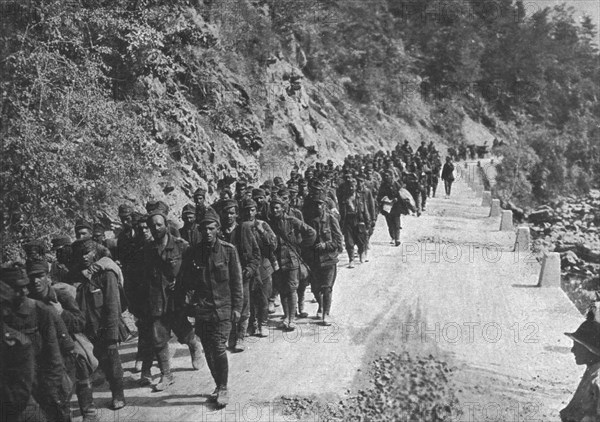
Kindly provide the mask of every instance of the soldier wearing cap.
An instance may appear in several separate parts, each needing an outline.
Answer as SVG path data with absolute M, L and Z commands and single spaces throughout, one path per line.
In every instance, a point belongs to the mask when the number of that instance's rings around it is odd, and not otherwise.
M 252 191 L 252 199 L 256 202 L 257 206 L 257 215 L 260 219 L 265 220 L 268 218 L 269 209 L 269 205 L 266 192 L 264 188 L 257 188 Z
M 145 338 L 152 339 L 152 348 L 161 369 L 161 378 L 154 388 L 158 391 L 163 391 L 174 383 L 174 377 L 171 371 L 168 344 L 172 330 L 176 335 L 179 342 L 188 346 L 191 354 L 193 368 L 198 370 L 202 365 L 201 348 L 199 340 L 194 334 L 193 328 L 177 302 L 176 290 L 183 257 L 189 246 L 185 240 L 174 236 L 169 232 L 166 214 L 161 209 L 156 209 L 147 217 L 147 223 L 152 235 L 153 241 L 144 244 L 143 252 L 144 274 L 140 288 L 140 303 L 144 306 L 139 309 L 141 322 L 139 328 Z M 150 367 L 143 366 L 141 380 L 141 384 L 150 384 L 151 376 Z
M 267 324 L 269 304 L 269 298 L 271 294 L 272 286 L 272 275 L 278 264 L 274 254 L 277 245 L 276 237 L 269 225 L 264 221 L 257 218 L 257 203 L 251 199 L 246 199 L 242 205 L 242 220 L 250 224 L 261 254 L 261 258 L 258 277 L 253 279 L 254 283 L 250 287 L 250 331 L 255 335 L 259 337 L 264 337 L 263 327 Z
M 30 282 L 29 287 L 30 297 L 40 301 L 56 310 L 55 319 L 55 325 L 57 329 L 57 335 L 66 369 L 74 385 L 84 422 L 89 422 L 97 420 L 96 408 L 93 401 L 93 396 L 87 357 L 80 349 L 76 349 L 73 340 L 76 334 L 82 335 L 86 323 L 84 315 L 79 308 L 75 299 L 67 290 L 54 288 L 48 275 L 46 266 L 39 261 L 28 263 L 27 272 Z
M 140 372 L 144 366 L 144 361 L 146 361 L 146 368 L 151 367 L 154 356 L 151 338 L 148 338 L 148 332 L 139 329 L 145 323 L 141 320 L 144 317 L 143 310 L 145 306 L 143 290 L 144 280 L 144 246 L 154 241 L 147 222 L 147 216 L 140 214 L 135 228 L 136 236 L 136 248 L 132 256 L 130 271 L 130 282 L 124 284 L 124 288 L 125 294 L 128 299 L 129 311 L 137 319 L 136 324 L 138 328 L 138 346 L 135 365 L 132 372 Z
M 363 257 L 361 257 L 361 261 L 369 262 L 368 253 L 370 246 L 370 237 L 373 235 L 377 217 L 378 214 L 373 193 L 367 186 L 363 175 L 358 175 L 356 179 L 357 181 L 356 194 L 360 197 L 362 202 L 366 205 L 370 218 L 370 223 L 367 227 L 367 235 L 366 244 Z
M 422 184 L 420 176 L 417 172 L 415 163 L 412 163 L 407 166 L 407 171 L 403 175 L 402 180 L 403 184 L 409 192 L 413 198 L 417 209 L 417 216 L 421 216 L 422 207 L 422 203 L 421 199 L 422 193 Z
M 573 346 L 571 352 L 574 354 L 576 365 L 586 365 L 586 369 L 580 382 L 571 400 L 567 406 L 559 412 L 562 422 L 597 422 L 600 415 L 600 323 L 594 320 L 594 313 L 590 312 L 586 321 L 582 323 L 574 333 L 564 333 L 573 340 Z
M 221 217 L 221 229 L 219 235 L 220 239 L 235 246 L 240 262 L 242 270 L 243 290 L 243 304 L 240 317 L 233 325 L 229 343 L 230 348 L 236 352 L 241 352 L 245 350 L 244 341 L 248 327 L 250 312 L 250 287 L 254 285 L 257 281 L 255 279 L 259 278 L 259 268 L 261 260 L 260 250 L 257 242 L 252 232 L 251 223 L 247 222 L 240 224 L 237 223 L 238 213 L 238 203 L 234 200 L 229 200 L 222 206 Z
M 340 223 L 342 231 L 344 235 L 346 249 L 349 259 L 349 263 L 348 268 L 354 268 L 354 246 L 357 245 L 360 262 L 363 262 L 366 250 L 368 237 L 368 233 L 371 227 L 371 216 L 364 195 L 357 192 L 357 186 L 356 181 L 353 177 L 348 182 L 344 196 L 340 198 L 340 212 L 341 218 Z
M 290 191 L 286 188 L 281 188 L 278 193 L 278 196 L 284 203 L 285 212 L 291 216 L 303 221 L 303 216 L 301 210 L 290 206 Z
M 221 408 L 229 403 L 228 384 L 228 362 L 226 350 L 229 337 L 232 327 L 232 321 L 240 320 L 243 304 L 242 271 L 238 254 L 234 246 L 217 238 L 221 220 L 214 210 L 210 209 L 199 223 L 201 228 L 202 242 L 188 249 L 184 257 L 182 268 L 182 283 L 178 293 L 181 298 L 190 297 L 190 303 L 185 307 L 188 315 L 195 318 L 195 329 L 204 348 L 206 360 L 216 386 L 210 398 Z
M 53 309 L 42 303 L 27 297 L 29 281 L 25 269 L 17 265 L 11 265 L 0 268 L 0 280 L 12 288 L 14 293 L 10 314 L 5 317 L 5 323 L 12 328 L 26 335 L 32 343 L 36 362 L 33 395 L 43 411 L 47 419 L 53 421 L 66 421 L 69 417 L 69 407 L 70 385 L 65 384 L 67 377 L 58 339 Z
M 74 231 L 75 229 L 75 236 L 77 240 L 82 239 L 91 239 L 93 234 L 93 227 L 91 223 L 83 219 L 76 220 Z
M 46 260 L 46 245 L 42 240 L 36 239 L 23 244 L 23 248 L 27 257 L 27 260 Z
M 191 245 L 196 244 L 200 242 L 200 236 L 199 227 L 196 221 L 197 210 L 194 205 L 188 204 L 183 207 L 182 214 L 183 226 L 180 230 L 181 237 Z M 205 212 L 205 210 L 200 212 L 200 216 L 202 219 Z
M 299 210 L 301 215 L 301 211 L 303 207 L 304 198 L 298 195 L 299 191 L 299 186 L 295 183 L 290 183 L 288 186 L 290 207 Z
M 84 239 L 73 242 L 73 257 L 76 267 L 73 271 L 81 283 L 77 289 L 77 303 L 85 317 L 86 322 L 84 333 L 94 345 L 94 353 L 109 383 L 112 395 L 111 407 L 116 410 L 125 406 L 123 386 L 123 371 L 117 345 L 119 341 L 119 323 L 122 312 L 116 264 L 109 258 L 103 258 L 108 264 L 94 269 L 94 265 L 100 258 L 95 242 L 90 239 Z
M 326 196 L 324 192 L 318 192 L 311 196 L 310 207 L 306 213 L 306 223 L 316 231 L 316 239 L 312 245 L 303 249 L 303 257 L 310 268 L 311 278 L 311 289 L 318 303 L 317 319 L 321 319 L 324 325 L 329 325 L 329 317 L 332 299 L 332 291 L 337 272 L 338 255 L 343 246 L 343 237 L 338 220 L 326 207 Z M 299 306 L 301 299 L 299 293 Z
M 244 198 L 244 194 L 247 186 L 247 182 L 244 180 L 239 180 L 236 182 L 235 189 L 235 193 L 233 199 L 235 199 L 239 204 Z
M 194 205 L 195 207 L 196 217 L 195 221 L 197 222 L 202 220 L 208 208 L 211 208 L 206 205 L 206 196 L 207 190 L 203 188 L 197 188 L 193 195 Z
M 377 200 L 378 204 L 380 204 L 380 210 L 386 219 L 389 234 L 391 238 L 391 243 L 396 246 L 400 246 L 401 212 L 401 203 L 400 190 L 402 186 L 399 182 L 394 180 L 392 171 L 384 172 L 383 178 L 383 182 L 380 188 Z M 391 210 L 387 211 L 383 201 L 385 197 L 392 203 Z
M 169 212 L 169 206 L 165 202 L 161 201 L 148 201 L 145 206 L 147 214 L 158 213 L 164 215 L 167 219 L 167 226 L 169 233 L 175 237 L 179 238 L 180 234 L 177 226 L 175 222 L 174 222 L 168 218 Z
M 68 274 L 72 266 L 71 251 L 71 239 L 67 236 L 60 236 L 52 239 L 52 249 L 56 255 L 56 259 L 52 262 L 50 270 L 50 276 L 54 283 L 68 283 Z
M 281 326 L 285 330 L 296 330 L 295 313 L 298 301 L 297 292 L 300 280 L 300 249 L 313 244 L 316 236 L 314 229 L 300 220 L 285 213 L 285 201 L 278 197 L 274 197 L 271 201 L 271 211 L 268 223 L 277 237 L 277 248 L 275 252 L 278 263 L 279 269 L 273 273 L 273 284 L 279 292 L 284 313 L 284 319 Z
M 5 320 L 13 317 L 12 305 L 15 298 L 15 292 L 5 281 L 0 281 L 0 357 L 0 380 L 0 399 L 3 420 L 13 420 L 18 421 L 27 420 L 27 405 L 31 404 L 35 373 L 35 357 L 32 343 L 26 335 L 6 324 Z

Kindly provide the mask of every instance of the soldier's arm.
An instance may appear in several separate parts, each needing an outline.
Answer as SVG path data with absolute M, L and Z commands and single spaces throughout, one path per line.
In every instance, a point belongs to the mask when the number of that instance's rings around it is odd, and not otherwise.
M 333 216 L 329 214 L 329 220 L 331 231 L 331 240 L 325 243 L 325 250 L 329 252 L 337 251 L 338 250 L 342 250 L 343 246 L 343 237 L 339 223 L 337 219 Z
M 302 238 L 302 242 L 299 246 L 302 248 L 306 248 L 312 246 L 316 239 L 316 231 L 309 225 L 297 219 L 292 218 L 292 223 L 295 231 L 300 233 Z
M 248 260 L 245 270 L 251 278 L 253 276 L 258 272 L 258 270 L 261 260 L 261 255 L 259 247 L 255 237 L 253 234 L 249 224 L 244 224 L 242 227 L 243 232 L 251 250 L 251 255 Z
M 33 347 L 29 339 L 19 333 L 15 333 L 15 344 L 9 348 L 9 346 L 2 345 L 3 349 L 2 372 L 6 378 L 2 380 L 1 395 L 0 399 L 4 405 L 8 406 L 4 409 L 0 409 L 0 412 L 5 411 L 9 414 L 13 412 L 18 415 L 26 408 L 31 395 L 34 378 L 34 356 Z
M 277 247 L 277 238 L 275 234 L 267 222 L 262 222 L 262 227 L 263 231 L 261 235 L 263 241 L 268 247 L 270 251 L 267 257 L 273 253 Z
M 119 322 L 121 314 L 121 309 L 117 277 L 115 273 L 111 271 L 106 271 L 105 274 L 104 299 L 104 304 L 102 309 L 101 320 L 102 337 L 105 341 L 112 342 L 118 341 L 119 337 Z
M 58 300 L 63 309 L 61 316 L 65 324 L 67 329 L 71 334 L 83 332 L 85 325 L 85 317 L 79 308 L 74 298 L 71 297 L 68 293 L 60 291 L 56 291 Z
M 42 351 L 40 355 L 42 357 L 38 363 L 39 367 L 39 375 L 38 379 L 43 383 L 41 389 L 47 389 L 50 397 L 55 401 L 61 400 L 57 386 L 61 385 L 63 373 L 65 369 L 60 351 L 60 348 L 57 336 L 56 326 L 50 309 L 43 304 L 39 303 L 37 307 L 39 327 L 40 333 L 42 337 Z
M 228 261 L 229 269 L 229 282 L 231 302 L 232 312 L 237 312 L 241 314 L 243 303 L 243 296 L 242 273 L 239 257 L 235 248 L 228 248 L 227 250 L 230 256 Z

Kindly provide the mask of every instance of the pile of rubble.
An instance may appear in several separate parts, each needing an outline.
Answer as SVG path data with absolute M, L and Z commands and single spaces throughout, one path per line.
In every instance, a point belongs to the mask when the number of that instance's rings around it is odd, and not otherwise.
M 309 416 L 317 416 L 320 421 L 423 421 L 437 422 L 460 419 L 461 413 L 459 402 L 454 392 L 456 388 L 452 381 L 452 371 L 445 362 L 439 361 L 431 356 L 414 358 L 407 353 L 392 353 L 375 360 L 371 365 L 371 386 L 365 390 L 360 390 L 357 394 L 334 403 L 328 403 L 313 396 L 309 398 L 282 397 L 283 414 L 304 420 Z
M 535 249 L 560 253 L 563 276 L 563 286 L 582 312 L 596 296 L 595 292 L 600 289 L 600 281 L 598 277 L 600 266 L 600 190 L 593 190 L 584 197 L 569 196 L 561 198 L 548 205 L 541 206 L 529 213 L 527 217 L 535 243 Z

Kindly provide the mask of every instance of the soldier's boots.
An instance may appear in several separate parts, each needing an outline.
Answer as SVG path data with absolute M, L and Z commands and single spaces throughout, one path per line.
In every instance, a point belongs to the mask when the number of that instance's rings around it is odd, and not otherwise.
M 138 382 L 139 385 L 143 387 L 146 386 L 148 386 L 152 384 L 152 376 L 150 372 L 149 371 L 147 372 L 142 371 L 142 373 L 139 381 Z
M 171 372 L 167 374 L 163 374 L 160 379 L 158 383 L 155 386 L 155 391 L 163 391 L 167 390 L 170 386 L 174 384 L 174 376 Z
M 218 395 L 219 391 L 219 387 L 216 387 L 214 391 L 209 395 L 207 400 L 210 402 L 216 402 Z
M 216 401 L 217 407 L 221 408 L 226 407 L 229 403 L 229 396 L 227 387 L 221 386 L 218 390 Z
M 296 315 L 297 318 L 306 318 L 308 317 L 308 313 L 304 311 L 304 295 L 300 295 L 299 293 L 298 298 L 298 312 Z
M 202 355 L 203 351 L 201 343 L 198 337 L 195 334 L 192 339 L 188 344 L 190 352 L 192 362 L 192 366 L 195 370 L 199 370 L 203 365 L 204 360 Z
M 267 334 L 263 331 L 265 331 L 262 324 L 259 324 L 256 330 L 254 336 L 262 338 L 267 337 Z
M 155 386 L 155 391 L 164 391 L 168 389 L 174 382 L 174 377 L 171 371 L 170 364 L 170 359 L 169 348 L 168 343 L 166 346 L 159 350 L 157 354 L 158 362 L 161 372 L 161 377 L 159 381 Z
M 93 400 L 93 392 L 91 386 L 88 382 L 84 383 L 79 383 L 78 381 L 76 388 L 76 393 L 83 418 L 83 422 L 95 422 L 99 421 L 97 410 Z

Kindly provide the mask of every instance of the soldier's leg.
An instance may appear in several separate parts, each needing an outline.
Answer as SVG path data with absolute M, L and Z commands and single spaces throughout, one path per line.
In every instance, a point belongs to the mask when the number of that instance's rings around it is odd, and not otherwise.
M 355 234 L 356 243 L 358 251 L 359 257 L 361 263 L 364 261 L 365 257 L 364 255 L 367 249 L 368 235 L 366 225 L 358 225 Z
M 279 288 L 277 280 L 275 276 L 276 271 L 275 271 L 272 276 L 272 282 L 271 289 L 269 297 L 269 313 L 274 313 L 275 311 L 275 307 L 278 306 L 275 302 L 277 297 L 279 294 Z
M 288 318 L 290 329 L 295 329 L 295 322 L 294 324 L 295 316 L 295 311 L 297 307 L 298 301 L 297 291 L 299 284 L 299 269 L 289 270 L 288 283 L 289 294 L 288 299 L 288 307 L 289 311 Z
M 318 319 L 321 315 L 322 311 L 322 304 L 321 281 L 321 271 L 319 267 L 313 266 L 311 269 L 311 290 L 318 304 L 317 317 Z
M 289 307 L 289 296 L 290 294 L 288 285 L 289 271 L 281 269 L 273 273 L 273 284 L 276 285 L 280 296 L 280 300 L 283 311 L 283 319 L 282 328 L 286 329 L 288 325 L 288 321 L 290 312 Z M 293 314 L 294 309 L 290 310 Z
M 354 256 L 354 248 L 355 244 L 354 233 L 354 228 L 349 223 L 345 227 L 344 232 L 345 246 L 349 260 L 349 268 L 353 268 Z
M 207 365 L 216 384 L 217 376 L 215 367 L 214 352 L 214 348 L 210 346 L 212 345 L 210 338 L 211 329 L 214 324 L 213 322 L 204 320 L 196 319 L 195 328 L 195 332 L 199 339 L 204 350 L 204 353 L 206 360 Z
M 393 244 L 394 240 L 394 228 L 393 217 L 388 213 L 385 214 L 386 223 L 391 240 L 392 239 L 391 243 Z
M 184 344 L 188 346 L 190 353 L 193 370 L 199 370 L 202 366 L 202 347 L 198 337 L 194 334 L 194 329 L 182 309 L 181 309 L 168 313 L 169 323 L 180 344 Z
M 251 296 L 251 307 L 253 311 L 256 326 L 253 334 L 259 337 L 264 337 L 263 327 L 266 326 L 268 317 L 268 295 L 270 282 L 270 277 L 266 277 L 266 279 L 256 285 Z
M 174 383 L 174 377 L 171 371 L 171 364 L 170 360 L 169 347 L 168 343 L 171 335 L 171 323 L 173 319 L 169 314 L 164 316 L 153 319 L 152 330 L 152 343 L 155 355 L 156 356 L 161 373 L 161 378 L 155 386 L 155 391 L 164 391 L 171 385 Z
M 83 422 L 94 422 L 98 419 L 97 410 L 93 398 L 93 393 L 88 364 L 86 358 L 81 355 L 77 355 L 75 362 L 75 376 L 76 380 L 75 389 L 82 417 L 83 417 Z
M 214 360 L 214 368 L 215 382 L 217 386 L 216 395 L 216 399 L 218 407 L 225 407 L 228 403 L 229 399 L 227 387 L 228 383 L 228 360 L 226 351 L 228 336 L 232 329 L 231 320 L 228 319 L 223 321 L 216 321 L 212 323 L 209 332 L 209 342 L 212 349 Z
M 422 210 L 425 211 L 426 207 L 427 194 L 426 194 L 424 190 L 421 191 L 421 195 L 422 203 L 421 201 L 422 206 Z
M 136 323 L 138 330 L 138 353 L 137 357 L 141 362 L 141 376 L 139 382 L 141 386 L 150 385 L 152 377 L 151 374 L 151 369 L 155 355 L 152 345 L 152 322 L 151 318 L 144 317 L 146 318 L 140 318 Z
M 248 322 L 250 313 L 250 297 L 249 282 L 243 282 L 243 302 L 242 309 L 239 321 L 237 321 L 231 331 L 229 341 L 229 346 L 234 349 L 235 352 L 241 352 L 245 350 L 244 342 L 248 326 Z
M 309 280 L 309 276 L 299 281 L 298 290 L 297 288 L 298 308 L 297 306 L 298 312 L 298 316 L 301 318 L 305 318 L 308 316 L 304 311 L 305 292 L 308 285 Z
M 332 301 L 332 291 L 335 280 L 337 273 L 337 265 L 332 265 L 321 269 L 321 278 L 322 282 L 321 289 L 323 297 L 323 323 L 327 326 L 329 324 L 328 319 L 330 313 Z
M 392 225 L 393 229 L 393 237 L 395 246 L 399 246 L 400 244 L 400 236 L 401 222 L 401 218 L 400 214 L 394 214 L 391 218 Z
M 123 371 L 116 341 L 112 342 L 98 341 L 94 343 L 94 354 L 99 361 L 99 365 L 105 374 L 112 394 L 112 408 L 116 410 L 125 406 L 123 383 Z

